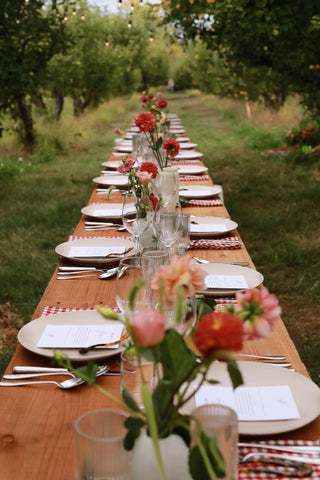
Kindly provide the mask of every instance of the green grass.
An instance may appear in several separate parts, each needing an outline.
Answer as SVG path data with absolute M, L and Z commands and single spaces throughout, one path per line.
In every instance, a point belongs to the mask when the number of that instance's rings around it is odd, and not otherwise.
M 265 285 L 279 297 L 283 310 L 283 319 L 314 381 L 320 385 L 320 321 L 320 285 L 319 276 L 320 252 L 320 152 L 306 155 L 296 151 L 289 155 L 260 155 L 263 150 L 285 146 L 286 131 L 296 125 L 303 114 L 294 99 L 290 99 L 280 112 L 270 112 L 257 105 L 252 105 L 252 119 L 247 118 L 244 104 L 193 92 L 189 94 L 167 93 L 170 111 L 178 113 L 191 140 L 197 143 L 214 182 L 223 185 L 226 206 L 231 216 L 239 225 L 239 231 L 257 268 L 265 277 Z M 59 125 L 50 125 L 38 118 L 37 127 L 40 135 L 37 149 L 33 156 L 26 157 L 10 136 L 6 135 L 3 141 L 3 154 L 0 160 L 0 213 L 2 220 L 0 235 L 1 286 L 0 303 L 11 302 L 26 322 L 31 318 L 58 261 L 54 248 L 71 234 L 80 218 L 80 210 L 87 203 L 93 188 L 92 178 L 100 174 L 101 162 L 109 157 L 115 136 L 113 129 L 117 126 L 124 130 L 139 109 L 138 95 L 124 99 L 116 99 L 78 119 L 72 119 L 69 105 Z M 11 353 L 1 359 L 3 367 Z

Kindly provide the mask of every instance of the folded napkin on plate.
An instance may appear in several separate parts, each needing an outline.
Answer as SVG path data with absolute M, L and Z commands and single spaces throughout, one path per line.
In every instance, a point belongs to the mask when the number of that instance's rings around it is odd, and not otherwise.
M 220 199 L 212 200 L 201 200 L 191 199 L 193 200 L 188 200 L 185 206 L 222 206 L 224 205 L 222 201 Z
M 316 442 L 301 440 L 293 441 L 295 440 L 281 440 L 273 441 L 253 442 L 257 443 L 266 445 L 293 446 L 316 446 L 314 445 L 320 446 L 319 438 Z M 247 467 L 248 463 L 243 465 L 239 464 L 238 480 L 247 480 L 251 479 L 258 480 L 262 479 L 271 478 L 271 476 L 265 473 L 241 471 L 241 467 Z M 239 447 L 239 455 L 241 456 L 245 455 L 249 453 L 262 453 L 265 451 L 263 449 L 249 446 L 251 447 Z M 312 464 L 313 472 L 310 478 L 315 479 L 320 479 L 320 465 L 316 465 Z M 287 456 L 297 456 L 297 454 L 288 452 L 273 451 L 273 453 L 281 454 L 285 454 Z M 282 480 L 290 477 L 284 476 L 272 475 L 272 479 L 277 480 Z M 272 469 L 276 469 L 276 465 L 272 465 Z M 271 449 L 266 451 L 270 453 Z M 306 453 L 302 456 L 308 456 Z M 312 458 L 311 454 L 309 458 Z
M 190 249 L 237 249 L 241 248 L 241 243 L 238 237 L 227 237 L 220 239 L 206 239 L 194 240 L 190 240 Z
M 200 181 L 209 180 L 210 178 L 208 174 L 203 174 L 205 175 L 182 175 L 179 177 L 180 181 Z
M 46 306 L 45 306 L 42 310 L 40 316 L 40 317 L 44 317 L 49 315 L 54 314 L 62 313 L 72 311 L 95 311 L 95 307 L 84 308 L 80 308 L 74 307 L 73 308 L 67 307 Z M 114 307 L 113 310 L 119 313 L 120 313 L 120 311 L 118 307 Z

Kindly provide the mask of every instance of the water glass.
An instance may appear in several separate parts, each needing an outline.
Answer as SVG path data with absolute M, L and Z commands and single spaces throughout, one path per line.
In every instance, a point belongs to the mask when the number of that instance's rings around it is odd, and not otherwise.
M 130 468 L 131 452 L 124 449 L 123 442 L 127 430 L 124 426 L 124 422 L 128 416 L 126 412 L 114 409 L 104 409 L 98 410 L 90 411 L 80 416 L 76 421 L 74 426 L 75 430 L 75 480 L 130 480 Z
M 178 255 L 181 256 L 185 256 L 190 246 L 190 214 L 188 214 L 182 213 L 181 220 L 181 228 L 180 235 L 178 243 Z
M 161 210 L 157 218 L 159 237 L 160 242 L 163 244 L 169 253 L 169 255 L 173 255 L 173 246 L 178 240 L 179 236 L 179 232 L 181 228 L 181 211 L 173 211 Z
M 234 410 L 226 406 L 218 404 L 208 404 L 196 408 L 194 412 L 194 417 L 200 421 L 207 433 L 215 435 L 216 439 L 216 443 L 220 453 L 224 460 L 227 471 L 227 475 L 222 480 L 238 479 L 238 423 L 237 416 Z
M 140 408 L 142 408 L 143 404 L 141 392 L 141 388 L 143 384 L 142 379 L 142 374 L 146 383 L 150 388 L 150 392 L 153 386 L 154 370 L 154 363 L 142 358 L 139 364 L 137 357 L 130 355 L 125 351 L 121 353 L 121 393 L 124 387 L 131 395 Z
M 141 134 L 139 133 L 135 134 L 133 134 L 132 139 L 132 157 L 136 160 L 137 160 L 139 155 L 140 155 L 141 149 L 141 145 L 142 143 Z
M 141 258 L 141 266 L 142 274 L 147 284 L 146 286 L 148 302 L 149 308 L 154 308 L 157 300 L 153 298 L 151 287 L 151 281 L 154 276 L 159 270 L 161 266 L 169 263 L 169 256 L 168 252 L 160 250 L 150 250 L 142 253 Z
M 142 286 L 136 296 L 134 306 L 129 306 L 129 299 L 130 291 L 137 281 L 143 280 L 141 268 L 141 257 L 133 256 L 135 257 L 130 257 L 121 259 L 117 273 L 116 282 L 116 303 L 122 313 L 128 314 L 147 309 L 146 289 Z

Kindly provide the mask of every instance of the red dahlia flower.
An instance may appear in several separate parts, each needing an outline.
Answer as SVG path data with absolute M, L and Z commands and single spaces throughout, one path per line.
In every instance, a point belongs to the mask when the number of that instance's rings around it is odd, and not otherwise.
M 166 100 L 162 99 L 160 101 L 159 99 L 158 106 L 161 109 L 163 109 L 167 107 L 168 103 Z
M 159 209 L 160 205 L 159 199 L 155 196 L 152 194 L 153 195 L 148 195 L 148 197 L 152 205 L 153 211 L 155 211 Z
M 154 129 L 156 125 L 156 120 L 154 116 L 149 112 L 143 112 L 134 117 L 135 123 L 135 125 L 139 128 L 140 132 L 148 132 Z
M 202 317 L 197 324 L 194 339 L 197 347 L 204 356 L 219 350 L 230 351 L 238 351 L 242 348 L 243 336 L 243 322 L 239 317 L 228 312 L 217 312 L 215 311 Z
M 178 154 L 180 149 L 180 145 L 175 139 L 171 138 L 170 138 L 163 143 L 163 147 L 166 151 L 167 155 L 171 156 L 169 157 L 174 157 Z
M 158 169 L 156 165 L 154 163 L 150 162 L 145 162 L 141 165 L 140 170 L 140 172 L 146 172 L 151 174 L 153 176 L 150 178 L 154 178 L 156 177 L 158 173 Z
M 146 101 L 147 103 L 148 99 L 144 94 L 141 98 L 141 102 L 145 103 Z

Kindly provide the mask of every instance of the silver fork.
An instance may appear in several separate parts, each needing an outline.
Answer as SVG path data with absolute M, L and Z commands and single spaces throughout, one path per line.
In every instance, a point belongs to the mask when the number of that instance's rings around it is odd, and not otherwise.
M 211 260 L 212 261 L 206 260 L 195 256 L 191 257 L 196 260 L 199 263 L 207 264 L 208 263 L 220 263 L 236 265 L 243 266 L 249 266 L 249 262 L 233 261 L 235 262 L 229 261 L 223 261 L 215 260 L 217 261 Z

